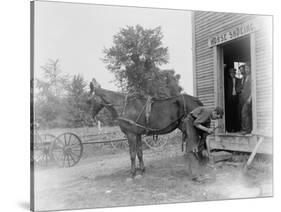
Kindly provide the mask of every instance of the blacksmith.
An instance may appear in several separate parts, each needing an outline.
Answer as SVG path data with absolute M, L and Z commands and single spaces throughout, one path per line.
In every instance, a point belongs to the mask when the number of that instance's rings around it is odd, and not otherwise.
M 188 160 L 189 168 L 189 172 L 193 180 L 198 180 L 201 176 L 201 166 L 207 161 L 206 154 L 206 139 L 207 135 L 213 133 L 214 129 L 210 128 L 211 120 L 221 119 L 223 116 L 223 111 L 221 107 L 208 107 L 200 106 L 195 109 L 187 115 L 183 122 L 183 126 L 184 132 L 186 136 L 186 156 Z

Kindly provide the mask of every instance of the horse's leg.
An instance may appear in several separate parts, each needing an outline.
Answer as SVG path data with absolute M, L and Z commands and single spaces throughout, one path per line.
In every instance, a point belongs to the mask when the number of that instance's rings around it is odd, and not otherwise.
M 131 163 L 131 175 L 133 178 L 136 174 L 136 162 L 135 164 L 136 156 L 136 152 L 137 136 L 135 134 L 131 133 L 127 133 L 127 135 L 129 146 L 130 155 Z
M 139 161 L 139 165 L 141 173 L 142 174 L 144 173 L 145 169 L 143 160 L 143 156 L 142 145 L 141 135 L 137 135 L 137 145 L 136 143 L 137 149 L 137 154 Z

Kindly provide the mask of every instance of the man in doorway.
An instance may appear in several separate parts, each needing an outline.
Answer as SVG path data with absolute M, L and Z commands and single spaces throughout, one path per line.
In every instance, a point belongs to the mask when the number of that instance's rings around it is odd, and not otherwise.
M 228 73 L 226 77 L 225 91 L 226 99 L 226 109 L 225 107 L 226 113 L 226 128 L 227 132 L 235 132 L 240 131 L 240 126 L 239 109 L 238 105 L 239 101 L 238 97 L 240 90 L 239 91 L 239 86 L 241 83 L 241 79 L 236 78 L 235 73 L 236 75 L 236 70 L 233 68 L 228 68 Z
M 243 75 L 242 81 L 241 84 L 242 90 L 241 88 L 241 93 L 239 96 L 239 102 L 241 106 L 241 126 L 242 130 L 241 133 L 243 134 L 247 134 L 251 132 L 252 130 L 252 106 L 251 87 L 251 71 L 250 66 L 251 65 L 247 64 L 243 66 L 242 66 L 240 70 Z
M 202 173 L 202 165 L 204 165 L 206 161 L 207 154 L 206 153 L 206 136 L 214 132 L 214 129 L 210 128 L 211 120 L 221 119 L 223 116 L 223 111 L 221 107 L 206 107 L 202 106 L 198 107 L 189 113 L 187 117 L 183 120 L 183 124 L 182 128 L 186 136 L 186 155 L 185 155 L 188 160 L 188 167 L 192 180 L 200 181 L 205 179 Z

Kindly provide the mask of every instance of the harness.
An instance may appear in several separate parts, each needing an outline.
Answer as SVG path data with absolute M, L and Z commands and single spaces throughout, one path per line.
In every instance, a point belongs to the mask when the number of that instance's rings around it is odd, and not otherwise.
M 147 135 L 150 132 L 152 132 L 152 134 L 157 134 L 155 133 L 163 131 L 173 125 L 177 122 L 182 121 L 182 120 L 187 114 L 186 107 L 186 103 L 183 94 L 181 94 L 183 101 L 184 110 L 183 108 L 184 113 L 183 116 L 182 116 L 163 128 L 159 129 L 157 129 L 149 127 L 149 120 L 151 112 L 152 106 L 152 105 L 154 102 L 151 96 L 148 96 L 145 104 L 144 105 L 137 118 L 135 121 L 122 117 L 118 117 L 118 120 L 121 120 L 129 123 L 135 126 L 140 128 L 145 129 Z M 139 123 L 138 122 L 140 118 L 143 113 L 145 113 L 145 125 L 143 125 Z M 165 99 L 164 99 L 160 101 L 165 101 Z M 169 97 L 171 98 L 166 98 L 169 99 L 174 97 Z M 123 111 L 125 111 L 125 106 L 124 109 Z M 124 114 L 123 112 L 122 116 Z M 125 105 L 127 104 L 126 102 Z
M 145 129 L 147 135 L 150 132 L 152 132 L 152 134 L 155 134 L 164 130 L 175 124 L 175 123 L 180 121 L 180 122 L 186 117 L 187 113 L 186 108 L 186 104 L 185 99 L 183 94 L 181 94 L 183 102 L 183 107 L 184 114 L 178 119 L 177 119 L 168 125 L 161 129 L 157 129 L 149 127 L 149 121 L 152 108 L 152 104 L 154 103 L 153 98 L 150 96 L 148 96 L 146 102 L 142 108 L 142 109 L 137 117 L 137 118 L 135 121 L 124 117 L 121 117 L 125 114 L 127 103 L 128 105 L 128 94 L 126 94 L 125 97 L 122 109 L 121 116 L 118 116 L 117 119 L 121 121 L 123 121 L 140 128 L 143 129 Z M 143 113 L 145 113 L 145 125 L 143 125 L 139 123 L 138 122 L 140 118 Z M 122 105 L 116 105 L 108 103 L 104 103 L 102 104 L 106 107 L 120 106 Z M 161 99 L 161 101 L 165 101 L 167 99 Z M 166 98 L 168 99 L 175 98 L 173 97 L 169 97 L 171 98 Z

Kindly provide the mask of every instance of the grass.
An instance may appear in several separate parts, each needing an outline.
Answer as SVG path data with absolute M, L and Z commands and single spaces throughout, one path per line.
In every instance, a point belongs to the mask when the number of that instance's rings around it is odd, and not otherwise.
M 121 152 L 129 152 L 127 141 L 116 142 L 98 143 L 94 143 L 97 141 L 113 140 L 115 139 L 124 138 L 124 134 L 123 134 L 118 126 L 111 127 L 107 126 L 102 128 L 102 132 L 98 135 L 98 131 L 97 127 L 70 128 L 57 129 L 41 130 L 40 129 L 39 134 L 51 134 L 55 136 L 58 136 L 62 134 L 67 132 L 77 134 L 82 141 L 83 145 L 83 152 L 82 159 L 89 158 L 94 156 L 111 155 L 117 154 Z M 158 142 L 166 143 L 164 147 L 169 149 L 169 146 L 177 145 L 181 140 L 181 131 L 176 130 L 166 135 L 159 135 Z M 144 141 L 143 143 L 143 151 L 150 150 Z M 152 140 L 152 137 L 143 137 L 142 140 L 147 139 Z M 156 151 L 163 151 L 163 148 L 156 148 Z M 88 135 L 97 135 L 93 137 Z M 89 143 L 91 144 L 84 144 Z

